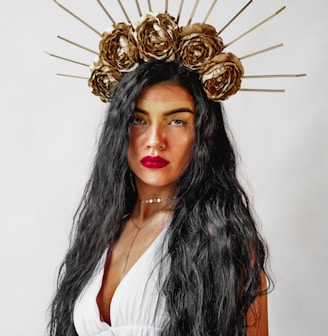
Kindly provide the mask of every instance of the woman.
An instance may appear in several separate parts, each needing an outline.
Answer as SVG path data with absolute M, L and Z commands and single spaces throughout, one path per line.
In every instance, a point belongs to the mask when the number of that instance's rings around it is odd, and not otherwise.
M 125 75 L 113 91 L 92 173 L 79 209 L 71 245 L 61 268 L 56 296 L 53 302 L 49 335 L 102 335 L 218 335 L 223 336 L 250 335 L 267 336 L 266 274 L 265 270 L 266 248 L 258 232 L 248 204 L 248 198 L 237 180 L 235 155 L 225 128 L 221 105 L 208 99 L 196 74 L 173 62 L 152 61 L 144 63 Z

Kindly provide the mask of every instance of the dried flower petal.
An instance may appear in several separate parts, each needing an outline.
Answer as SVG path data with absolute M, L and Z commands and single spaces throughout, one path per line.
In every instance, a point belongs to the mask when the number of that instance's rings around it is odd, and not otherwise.
M 88 81 L 88 85 L 92 88 L 92 93 L 100 97 L 101 100 L 106 103 L 110 100 L 110 92 L 112 89 L 118 82 L 121 79 L 122 75 L 117 69 L 105 63 L 103 63 L 99 58 L 95 63 L 90 77 Z
M 132 70 L 138 61 L 139 55 L 138 48 L 130 25 L 123 23 L 119 23 L 114 25 L 111 29 L 102 34 L 102 38 L 99 44 L 100 54 L 100 58 L 106 63 L 120 71 L 127 71 Z
M 190 70 L 195 71 L 199 71 L 203 65 L 208 63 L 213 57 L 221 53 L 224 47 L 222 39 L 218 35 L 215 28 L 211 25 L 198 23 L 198 24 L 189 25 L 180 29 L 180 40 L 178 52 L 180 62 L 186 67 Z
M 175 60 L 175 54 L 177 47 L 177 25 L 168 13 L 155 15 L 151 14 L 148 14 L 141 18 L 140 22 L 136 25 L 136 35 L 140 58 L 146 61 L 154 60 L 173 61 Z
M 217 56 L 216 56 L 205 66 L 201 70 L 201 80 L 202 80 L 204 89 L 209 99 L 218 102 L 226 99 L 230 96 L 234 94 L 240 89 L 241 83 L 241 79 L 244 72 L 243 67 L 240 61 L 234 54 L 230 53 L 223 53 Z

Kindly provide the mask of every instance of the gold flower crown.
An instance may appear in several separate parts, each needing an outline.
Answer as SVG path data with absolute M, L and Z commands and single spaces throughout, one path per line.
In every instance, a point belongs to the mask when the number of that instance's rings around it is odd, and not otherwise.
M 140 62 L 147 62 L 153 60 L 159 60 L 169 62 L 174 60 L 191 71 L 198 73 L 207 97 L 211 100 L 218 102 L 222 101 L 240 91 L 277 92 L 285 92 L 280 89 L 251 89 L 241 88 L 242 78 L 260 78 L 293 77 L 305 76 L 301 74 L 259 75 L 245 76 L 241 60 L 281 47 L 282 43 L 252 53 L 239 58 L 232 53 L 225 51 L 228 46 L 245 36 L 283 11 L 286 7 L 284 6 L 272 15 L 257 24 L 229 43 L 224 44 L 220 34 L 253 2 L 251 0 L 218 32 L 214 26 L 205 23 L 218 0 L 213 1 L 202 23 L 191 23 L 200 0 L 196 0 L 189 20 L 185 26 L 178 26 L 184 1 L 180 0 L 179 12 L 176 19 L 168 13 L 168 0 L 165 0 L 165 12 L 157 14 L 153 13 L 150 0 L 148 0 L 149 13 L 143 15 L 138 0 L 134 0 L 140 17 L 136 24 L 132 24 L 121 1 L 117 0 L 126 18 L 129 23 L 116 23 L 100 0 L 96 0 L 113 24 L 111 27 L 102 34 L 57 1 L 53 0 L 57 5 L 101 37 L 98 53 L 68 39 L 58 36 L 61 40 L 93 53 L 98 56 L 91 67 L 91 77 L 86 77 L 63 74 L 57 74 L 63 76 L 87 79 L 93 94 L 98 95 L 103 102 L 109 102 L 111 89 L 120 81 L 124 73 L 134 70 Z M 48 55 L 85 66 L 89 65 L 67 58 L 52 54 Z

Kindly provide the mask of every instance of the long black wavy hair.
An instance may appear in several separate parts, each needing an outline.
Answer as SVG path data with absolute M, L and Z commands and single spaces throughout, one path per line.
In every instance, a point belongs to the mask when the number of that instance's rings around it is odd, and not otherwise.
M 152 61 L 142 64 L 135 70 L 125 75 L 113 91 L 100 139 L 92 173 L 75 217 L 70 246 L 59 271 L 57 291 L 51 306 L 51 316 L 48 330 L 50 336 L 76 336 L 73 320 L 73 309 L 77 298 L 86 285 L 105 249 L 111 248 L 120 234 L 126 216 L 130 214 L 135 204 L 137 196 L 131 182 L 127 158 L 130 120 L 140 93 L 144 87 L 161 82 L 173 82 L 186 88 L 195 99 L 195 140 L 189 165 L 176 183 L 176 202 L 171 223 L 167 232 L 170 267 L 163 284 L 162 293 L 165 297 L 167 311 L 169 318 L 163 327 L 162 336 L 202 336 L 206 335 L 227 336 L 247 335 L 247 312 L 254 300 L 260 293 L 261 274 L 264 270 L 267 253 L 266 247 L 256 227 L 247 196 L 237 179 L 235 154 L 227 133 L 221 105 L 207 99 L 197 75 L 188 71 L 183 67 L 173 62 Z

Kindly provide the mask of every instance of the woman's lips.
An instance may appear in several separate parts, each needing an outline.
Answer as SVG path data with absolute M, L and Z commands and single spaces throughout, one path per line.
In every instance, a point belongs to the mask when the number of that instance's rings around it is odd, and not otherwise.
M 168 161 L 163 158 L 159 156 L 145 156 L 147 157 L 143 157 L 140 162 L 141 162 L 142 165 L 147 168 L 162 168 L 168 165 L 169 163 Z

